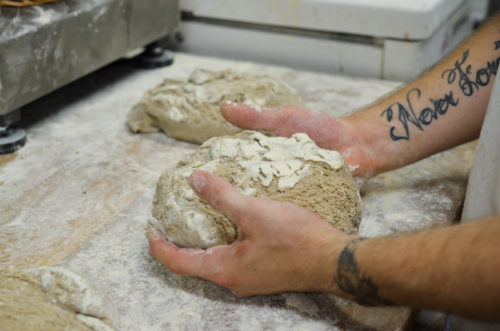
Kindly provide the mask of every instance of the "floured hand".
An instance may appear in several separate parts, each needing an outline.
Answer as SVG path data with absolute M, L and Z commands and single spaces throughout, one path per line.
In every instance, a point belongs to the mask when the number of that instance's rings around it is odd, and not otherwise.
M 186 248 L 180 248 L 169 242 L 161 235 L 153 230 L 148 233 L 152 255 L 172 271 L 179 274 L 205 278 L 229 289 L 239 296 L 247 296 L 292 291 L 338 292 L 334 278 L 337 267 L 338 256 L 348 241 L 355 237 L 337 231 L 329 224 L 307 209 L 288 203 L 283 203 L 246 196 L 240 193 L 227 182 L 207 172 L 195 171 L 189 178 L 190 185 L 205 202 L 234 221 L 240 229 L 239 238 L 230 245 L 218 246 L 206 250 Z
M 225 119 L 237 126 L 244 129 L 268 131 L 280 136 L 290 136 L 295 133 L 300 132 L 308 134 L 310 138 L 314 140 L 318 146 L 340 152 L 352 171 L 353 175 L 362 181 L 375 175 L 377 171 L 375 167 L 374 154 L 363 139 L 363 135 L 359 127 L 351 125 L 348 121 L 342 118 L 338 119 L 319 111 L 313 111 L 292 106 L 286 106 L 270 109 L 254 107 L 242 104 L 232 103 L 222 103 L 221 112 Z

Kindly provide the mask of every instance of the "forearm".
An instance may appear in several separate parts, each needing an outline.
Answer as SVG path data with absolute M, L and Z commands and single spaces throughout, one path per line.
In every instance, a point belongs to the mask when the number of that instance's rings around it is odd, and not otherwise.
M 500 60 L 500 15 L 493 19 L 472 37 L 427 73 L 390 96 L 363 110 L 343 119 L 357 129 L 374 162 L 375 174 L 394 169 L 414 162 L 433 154 L 477 138 L 483 121 Z
M 498 319 L 500 315 L 500 283 L 497 278 L 500 273 L 500 247 L 497 242 L 500 235 L 500 216 L 492 218 L 461 225 L 426 231 L 413 234 L 360 240 L 355 240 L 345 246 L 338 259 L 337 271 L 334 277 L 334 285 L 339 289 L 341 294 L 367 304 L 384 304 L 391 303 L 416 307 L 441 310 L 467 316 L 488 319 Z

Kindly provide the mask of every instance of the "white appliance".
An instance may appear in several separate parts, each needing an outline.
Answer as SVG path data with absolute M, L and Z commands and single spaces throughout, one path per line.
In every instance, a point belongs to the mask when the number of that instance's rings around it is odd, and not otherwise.
M 282 65 L 301 69 L 358 76 L 383 78 L 397 80 L 406 80 L 414 77 L 440 59 L 443 55 L 451 50 L 471 32 L 470 0 L 251 0 L 179 0 L 183 18 L 180 27 L 185 40 L 177 46 L 179 50 L 199 54 Z
M 481 22 L 487 17 L 489 6 L 489 0 L 469 0 L 471 8 L 471 17 L 474 23 L 477 24 Z

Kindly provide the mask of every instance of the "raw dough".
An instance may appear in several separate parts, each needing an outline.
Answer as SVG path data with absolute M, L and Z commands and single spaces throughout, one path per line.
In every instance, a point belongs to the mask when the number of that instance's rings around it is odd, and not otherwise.
M 117 315 L 113 307 L 95 290 L 88 285 L 82 277 L 68 270 L 61 268 L 54 268 L 43 267 L 27 269 L 23 271 L 14 269 L 0 270 L 0 321 L 2 330 L 115 330 L 114 323 Z
M 162 231 L 169 240 L 181 246 L 203 248 L 230 243 L 237 238 L 237 226 L 224 216 L 218 213 L 199 199 L 187 183 L 187 179 L 194 169 L 207 170 L 227 180 L 244 194 L 281 201 L 287 201 L 309 208 L 338 229 L 350 233 L 356 233 L 361 214 L 361 200 L 357 189 L 344 161 L 338 152 L 321 149 L 304 133 L 297 133 L 290 138 L 278 137 L 270 137 L 254 131 L 244 131 L 232 136 L 218 137 L 208 140 L 188 159 L 180 162 L 175 170 L 169 170 L 163 173 L 157 184 L 155 197 L 153 203 L 153 226 Z
M 178 139 L 198 143 L 202 143 L 212 137 L 232 134 L 241 131 L 224 119 L 220 113 L 220 104 L 224 101 L 231 101 L 266 108 L 272 108 L 284 105 L 304 106 L 301 99 L 297 96 L 283 83 L 269 77 L 261 76 L 230 70 L 219 71 L 215 72 L 202 69 L 195 69 L 186 82 L 168 79 L 152 90 L 147 91 L 139 103 L 133 107 L 128 116 L 128 124 L 133 132 L 154 132 L 161 128 L 168 136 Z

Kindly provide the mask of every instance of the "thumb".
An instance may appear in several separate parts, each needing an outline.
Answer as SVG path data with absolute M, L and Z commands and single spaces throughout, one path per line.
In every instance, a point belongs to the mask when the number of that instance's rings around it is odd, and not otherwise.
M 204 171 L 197 170 L 190 175 L 188 182 L 193 189 L 206 203 L 219 212 L 231 219 L 243 232 L 250 233 L 252 229 L 250 219 L 255 219 L 257 210 L 254 207 L 256 198 L 243 195 L 228 182 L 214 175 Z

